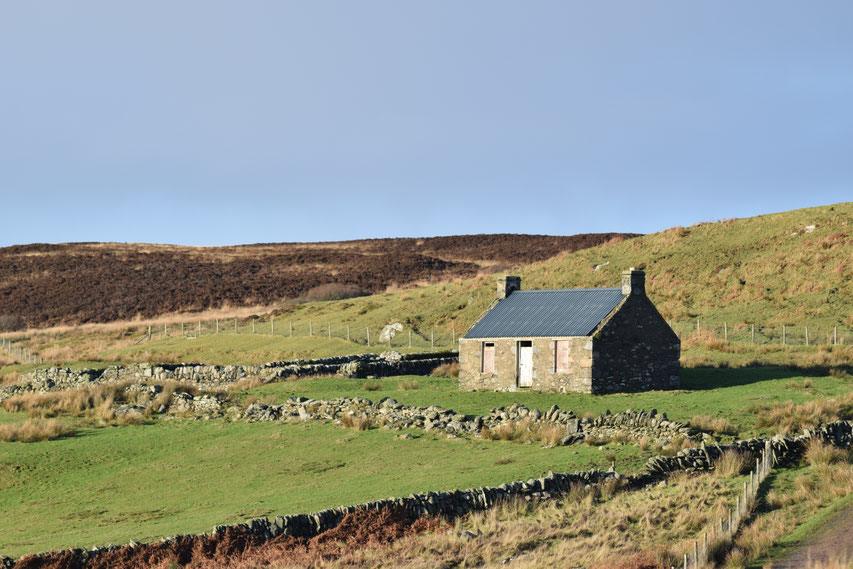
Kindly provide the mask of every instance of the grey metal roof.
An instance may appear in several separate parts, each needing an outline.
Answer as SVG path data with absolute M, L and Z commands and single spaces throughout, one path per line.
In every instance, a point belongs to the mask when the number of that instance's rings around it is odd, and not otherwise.
M 578 336 L 588 336 L 598 325 L 623 299 L 621 288 L 595 288 L 589 289 L 538 290 L 522 291 L 514 291 L 506 298 L 500 301 L 476 323 L 464 337 L 469 338 Z

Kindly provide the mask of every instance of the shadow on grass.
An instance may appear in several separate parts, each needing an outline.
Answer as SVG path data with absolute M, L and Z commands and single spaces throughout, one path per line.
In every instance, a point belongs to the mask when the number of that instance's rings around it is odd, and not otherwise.
M 751 367 L 729 368 L 703 367 L 691 368 L 682 368 L 680 389 L 694 391 L 716 389 L 722 387 L 731 387 L 745 385 L 775 379 L 786 379 L 796 377 L 824 377 L 830 374 L 830 369 L 819 367 L 776 366 L 753 366 Z

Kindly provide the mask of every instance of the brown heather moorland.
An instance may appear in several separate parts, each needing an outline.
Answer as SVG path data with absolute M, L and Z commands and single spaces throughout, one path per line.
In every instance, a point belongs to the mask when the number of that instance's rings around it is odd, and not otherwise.
M 26 327 L 113 321 L 216 308 L 266 305 L 307 296 L 308 300 L 326 300 L 334 297 L 313 298 L 308 292 L 314 290 L 326 296 L 329 292 L 316 288 L 333 283 L 346 284 L 349 296 L 386 291 L 388 287 L 443 281 L 506 269 L 608 242 L 637 236 L 633 234 L 606 233 L 563 236 L 495 234 L 422 238 L 374 239 L 342 242 L 265 244 L 219 247 L 191 247 L 168 245 L 101 243 L 33 244 L 0 248 L 0 295 L 5 319 Z

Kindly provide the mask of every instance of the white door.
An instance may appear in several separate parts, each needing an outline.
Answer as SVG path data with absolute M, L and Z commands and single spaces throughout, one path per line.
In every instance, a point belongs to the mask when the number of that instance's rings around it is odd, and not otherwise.
M 529 341 L 523 341 L 518 343 L 518 369 L 519 387 L 531 387 L 533 382 L 533 362 L 532 343 Z

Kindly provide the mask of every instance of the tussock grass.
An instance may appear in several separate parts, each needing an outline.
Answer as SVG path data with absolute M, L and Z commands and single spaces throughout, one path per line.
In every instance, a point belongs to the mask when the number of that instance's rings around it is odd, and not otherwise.
M 715 417 L 708 415 L 695 415 L 689 421 L 690 425 L 703 431 L 716 433 L 726 435 L 737 435 L 738 431 L 737 427 L 730 421 L 723 417 Z
M 513 441 L 531 443 L 540 443 L 545 446 L 557 446 L 565 436 L 569 434 L 567 429 L 563 426 L 544 423 L 535 421 L 530 418 L 525 418 L 518 421 L 505 422 L 493 429 L 485 427 L 481 429 L 480 435 L 483 439 L 492 440 Z
M 714 463 L 716 475 L 721 478 L 730 478 L 738 476 L 748 471 L 751 465 L 752 457 L 748 454 L 732 450 L 728 450 L 722 454 L 718 460 Z
M 373 420 L 367 416 L 361 415 L 344 414 L 340 417 L 339 422 L 343 427 L 361 431 L 368 430 L 376 426 Z
M 444 364 L 440 365 L 433 369 L 430 375 L 435 377 L 459 378 L 459 365 L 456 361 L 452 363 Z
M 23 442 L 27 443 L 51 440 L 72 435 L 77 431 L 74 427 L 64 424 L 54 419 L 48 420 L 36 419 L 34 420 L 28 420 L 23 423 L 0 425 L 0 441 L 11 442 Z
M 397 386 L 398 390 L 402 391 L 406 391 L 417 390 L 421 388 L 420 384 L 418 380 L 413 378 L 406 378 L 398 382 Z
M 363 384 L 362 388 L 366 391 L 380 391 L 383 387 L 383 383 L 376 381 L 368 381 Z
M 827 465 L 845 462 L 850 460 L 850 451 L 842 449 L 833 445 L 825 443 L 818 439 L 813 439 L 809 444 L 805 456 L 806 461 L 812 466 Z
M 787 433 L 798 432 L 805 428 L 815 428 L 825 423 L 836 421 L 840 419 L 853 419 L 853 391 L 833 398 L 822 399 L 796 404 L 790 401 L 783 403 L 774 403 L 770 405 L 762 405 L 753 407 L 752 411 L 758 413 L 756 427 L 771 427 L 780 433 Z

